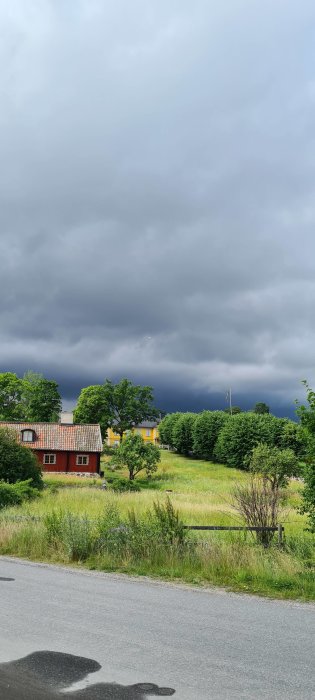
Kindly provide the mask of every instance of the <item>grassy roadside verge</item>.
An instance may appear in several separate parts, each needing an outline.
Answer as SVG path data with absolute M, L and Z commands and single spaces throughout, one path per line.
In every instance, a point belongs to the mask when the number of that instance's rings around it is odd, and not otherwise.
M 315 600 L 315 556 L 314 537 L 304 531 L 306 521 L 293 510 L 299 498 L 299 484 L 293 483 L 290 490 L 289 509 L 285 512 L 286 543 L 282 551 L 275 545 L 267 551 L 258 546 L 250 533 L 208 533 L 200 539 L 192 534 L 184 547 L 172 534 L 172 522 L 166 532 L 154 517 L 153 503 L 157 501 L 163 504 L 168 493 L 183 522 L 194 524 L 240 524 L 231 506 L 230 492 L 234 482 L 247 478 L 244 473 L 218 465 L 191 460 L 169 453 L 163 453 L 162 463 L 156 478 L 150 483 L 140 481 L 142 489 L 139 493 L 116 493 L 101 490 L 94 481 L 88 482 L 71 477 L 71 485 L 66 477 L 47 478 L 48 487 L 39 499 L 2 512 L 0 519 L 0 553 L 45 562 L 77 565 L 96 570 L 146 576 L 198 585 L 215 585 L 238 591 L 285 599 Z M 20 521 L 12 520 L 15 516 L 38 517 L 40 521 L 24 520 Z M 108 535 L 108 526 L 118 529 L 117 536 Z M 131 510 L 136 515 L 135 522 L 127 515 Z M 128 527 L 128 537 L 124 537 L 124 527 Z

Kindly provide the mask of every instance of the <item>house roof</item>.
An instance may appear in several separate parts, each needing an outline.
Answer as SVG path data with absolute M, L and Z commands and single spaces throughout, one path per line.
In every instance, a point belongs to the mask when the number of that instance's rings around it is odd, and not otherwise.
M 140 423 L 135 426 L 137 428 L 154 428 L 158 426 L 158 423 L 155 421 L 145 421 Z
M 21 431 L 27 429 L 34 431 L 36 438 L 33 442 L 23 442 L 23 445 L 38 450 L 68 451 L 79 452 L 101 452 L 103 448 L 100 427 L 98 424 L 71 424 L 63 425 L 59 423 L 40 423 L 18 422 L 4 422 L 0 421 L 0 426 L 11 428 L 17 432 L 21 440 Z

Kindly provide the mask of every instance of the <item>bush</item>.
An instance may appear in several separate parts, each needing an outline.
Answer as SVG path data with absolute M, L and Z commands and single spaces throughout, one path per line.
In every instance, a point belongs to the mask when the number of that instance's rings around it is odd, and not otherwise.
M 277 527 L 280 507 L 283 497 L 283 492 L 277 488 L 273 488 L 271 483 L 259 475 L 254 474 L 247 483 L 237 485 L 233 491 L 234 506 L 249 527 Z M 275 532 L 263 530 L 256 531 L 256 536 L 259 543 L 266 547 L 270 545 Z
M 276 418 L 267 414 L 262 415 L 251 413 L 242 413 L 230 417 L 221 430 L 214 450 L 215 456 L 218 460 L 232 467 L 244 469 L 248 469 L 250 456 L 253 449 L 257 445 L 262 442 L 270 445 L 274 444 L 275 422 Z
M 187 456 L 192 453 L 193 449 L 193 430 L 195 421 L 197 417 L 197 414 L 191 413 L 182 413 L 176 421 L 173 428 L 173 435 L 172 439 L 175 449 L 180 453 Z
M 120 492 L 138 492 L 141 490 L 139 486 L 135 481 L 132 481 L 116 476 L 111 475 L 106 478 L 106 480 L 109 486 L 113 491 Z
M 162 420 L 159 425 L 159 437 L 161 445 L 167 445 L 172 448 L 174 448 L 173 437 L 173 430 L 177 421 L 181 416 L 182 414 L 178 412 L 166 415 Z
M 21 481 L 30 480 L 32 486 L 39 489 L 43 488 L 42 474 L 36 456 L 32 453 L 30 449 L 19 444 L 17 440 L 15 431 L 4 428 L 0 428 L 0 479 L 10 483 L 14 483 Z
M 31 479 L 19 482 L 12 484 L 1 481 L 0 484 L 0 509 L 6 507 L 10 506 L 19 505 L 25 500 L 33 498 L 37 496 L 39 492 L 31 486 Z
M 197 415 L 193 428 L 193 452 L 196 457 L 206 460 L 214 460 L 214 449 L 219 433 L 229 418 L 229 416 L 223 411 L 204 411 Z
M 96 533 L 92 523 L 86 516 L 82 517 L 69 513 L 63 514 L 54 512 L 54 511 L 46 516 L 44 523 L 46 530 L 46 534 L 49 545 L 58 548 L 62 546 L 67 557 L 72 561 L 85 561 L 95 550 Z

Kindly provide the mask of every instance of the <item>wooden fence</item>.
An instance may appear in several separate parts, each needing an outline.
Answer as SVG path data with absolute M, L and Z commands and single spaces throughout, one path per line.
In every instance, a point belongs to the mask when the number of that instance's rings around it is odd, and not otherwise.
M 284 528 L 282 524 L 277 524 L 279 525 L 272 527 L 252 526 L 205 526 L 185 525 L 184 527 L 185 529 L 201 531 L 247 531 L 258 532 L 256 531 L 277 532 L 278 534 L 278 543 L 280 547 L 283 543 L 284 533 Z

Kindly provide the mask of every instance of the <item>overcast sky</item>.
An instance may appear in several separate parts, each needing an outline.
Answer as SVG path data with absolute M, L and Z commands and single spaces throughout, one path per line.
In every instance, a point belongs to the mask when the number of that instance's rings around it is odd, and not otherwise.
M 0 4 L 0 370 L 21 373 L 30 368 L 58 380 L 67 406 L 72 405 L 81 387 L 124 376 L 155 387 L 158 406 L 169 410 L 223 407 L 227 388 L 232 387 L 235 403 L 249 408 L 256 401 L 266 399 L 276 413 L 291 413 L 304 376 L 315 385 L 315 0 L 52 0 L 14 0 Z

